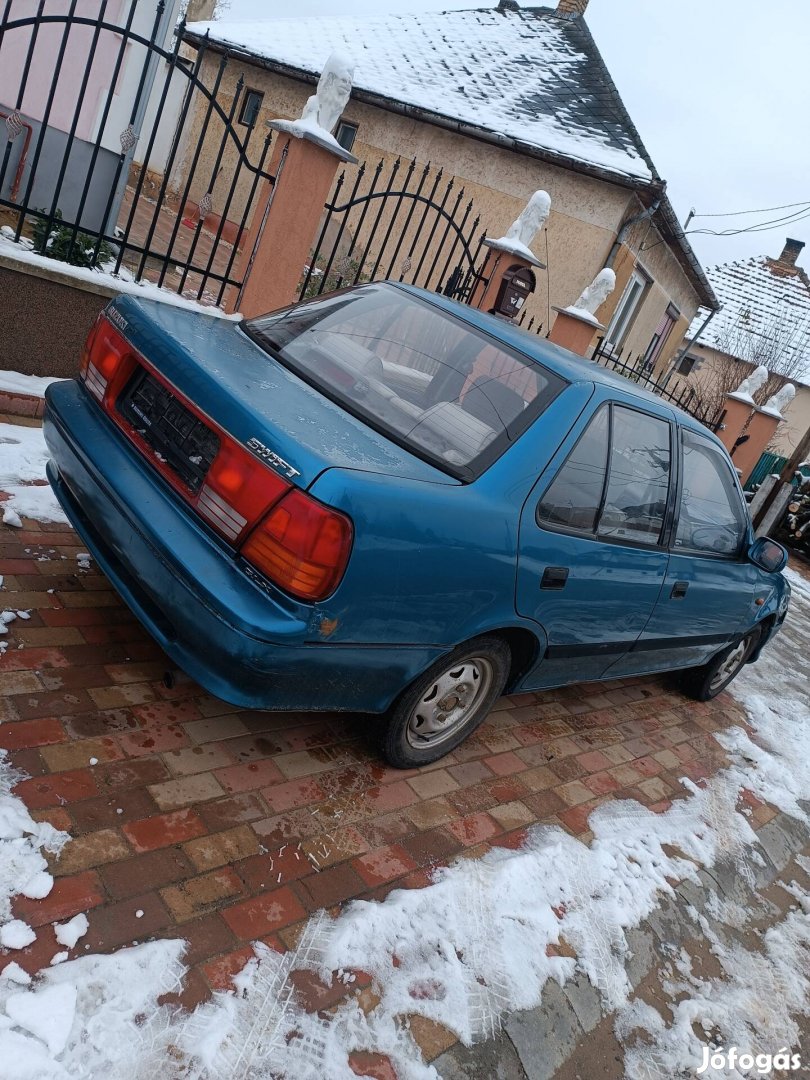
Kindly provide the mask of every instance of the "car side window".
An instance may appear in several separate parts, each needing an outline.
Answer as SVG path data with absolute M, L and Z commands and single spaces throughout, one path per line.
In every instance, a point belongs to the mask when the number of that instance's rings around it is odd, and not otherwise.
M 670 426 L 668 422 L 638 410 L 614 405 L 608 483 L 597 531 L 600 537 L 646 544 L 657 544 L 661 535 L 668 497 L 671 468 Z
M 698 435 L 684 430 L 682 439 L 683 453 L 683 471 L 682 490 L 674 546 L 717 555 L 733 556 L 738 554 L 745 536 L 747 515 L 732 475 L 730 466 L 719 449 Z
M 605 406 L 599 410 L 590 422 L 544 496 L 537 510 L 538 523 L 591 533 L 594 532 L 603 494 L 607 464 L 609 436 L 609 407 Z

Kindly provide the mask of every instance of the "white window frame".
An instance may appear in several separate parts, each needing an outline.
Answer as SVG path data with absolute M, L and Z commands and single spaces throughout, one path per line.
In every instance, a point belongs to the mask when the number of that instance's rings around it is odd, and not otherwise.
M 605 342 L 612 352 L 617 350 L 626 336 L 652 281 L 651 277 L 640 269 L 636 268 L 632 272 L 624 291 L 605 332 Z

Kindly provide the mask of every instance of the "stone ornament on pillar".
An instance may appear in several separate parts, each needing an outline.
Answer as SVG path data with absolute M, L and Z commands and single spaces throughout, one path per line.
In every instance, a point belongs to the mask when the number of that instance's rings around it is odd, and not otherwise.
M 754 406 L 754 395 L 760 390 L 770 376 L 766 366 L 760 365 L 751 372 L 747 378 L 742 381 L 737 390 L 727 396 L 739 401 Z
M 796 394 L 796 390 L 792 383 L 788 383 L 775 394 L 770 397 L 761 411 L 766 414 L 776 418 L 780 420 L 784 419 L 783 414 L 785 410 L 793 400 Z
M 593 281 L 582 293 L 574 304 L 560 310 L 566 314 L 575 316 L 590 322 L 597 328 L 602 329 L 602 326 L 595 317 L 595 312 L 605 301 L 615 288 L 616 280 L 615 272 L 609 268 L 603 268 L 596 276 Z
M 616 279 L 614 271 L 609 268 L 603 268 L 575 302 L 566 308 L 554 307 L 557 315 L 549 336 L 550 340 L 581 356 L 586 358 L 595 331 L 604 329 L 603 325 L 595 318 L 595 312 L 615 288 Z
M 296 121 L 272 120 L 269 125 L 273 129 L 315 142 L 324 148 L 332 151 L 343 161 L 356 163 L 357 159 L 340 145 L 334 137 L 333 133 L 351 95 L 354 73 L 354 65 L 349 57 L 337 50 L 328 57 L 317 85 L 316 92 L 307 99 L 301 117 Z
M 488 249 L 484 265 L 475 282 L 470 300 L 471 306 L 490 312 L 496 312 L 498 297 L 502 295 L 505 276 L 519 274 L 522 267 L 546 268 L 544 264 L 534 255 L 529 246 L 548 218 L 550 207 L 550 196 L 544 190 L 538 190 L 532 195 L 524 209 L 511 225 L 504 236 L 496 239 L 485 237 L 484 244 Z M 517 306 L 510 317 L 519 312 Z M 503 259 L 504 254 L 510 259 Z
M 515 221 L 511 224 L 504 237 L 494 239 L 486 237 L 484 243 L 491 249 L 520 257 L 533 266 L 544 268 L 544 264 L 531 251 L 530 246 L 536 235 L 544 226 L 549 215 L 551 202 L 550 197 L 544 190 L 538 190 L 532 195 L 524 209 Z

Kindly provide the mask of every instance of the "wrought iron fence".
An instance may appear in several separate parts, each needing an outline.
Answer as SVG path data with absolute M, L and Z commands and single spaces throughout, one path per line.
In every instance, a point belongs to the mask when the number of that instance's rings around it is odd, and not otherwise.
M 96 16 L 77 14 L 78 0 L 71 0 L 64 14 L 48 13 L 45 0 L 37 0 L 35 13 L 15 18 L 14 0 L 4 0 L 0 20 L 0 118 L 5 118 L 5 147 L 0 138 L 0 216 L 6 221 L 5 236 L 43 254 L 139 280 L 146 280 L 209 303 L 221 303 L 228 289 L 242 285 L 235 268 L 239 240 L 243 236 L 262 180 L 274 180 L 265 169 L 272 136 L 256 131 L 256 113 L 243 108 L 245 88 L 241 78 L 233 85 L 228 69 L 229 57 L 209 55 L 206 39 L 198 46 L 183 44 L 184 19 L 170 32 L 176 4 L 167 8 L 164 0 L 131 0 L 115 18 L 107 19 L 110 0 L 100 0 Z
M 516 320 L 516 325 L 520 326 L 528 332 L 533 332 L 537 335 L 541 335 L 544 328 L 544 323 L 534 316 L 527 317 L 527 310 L 525 306 Z M 549 336 L 547 331 L 545 336 Z
M 634 358 L 629 353 L 625 358 L 622 347 L 614 351 L 603 336 L 599 338 L 590 359 L 609 370 L 614 371 L 652 393 L 668 401 L 693 417 L 713 431 L 717 431 L 723 419 L 724 412 L 711 413 L 704 405 L 694 388 L 689 386 L 682 387 L 680 391 L 668 389 L 664 382 L 657 379 L 642 353 Z
M 363 163 L 356 170 L 352 179 L 345 169 L 338 175 L 311 258 L 302 276 L 299 296 L 300 300 L 351 284 L 380 278 L 403 281 L 468 301 L 483 260 L 483 233 L 479 234 L 480 216 L 474 214 L 473 203 L 453 177 L 445 180 L 442 168 L 434 169 L 430 163 L 419 166 L 415 158 L 405 165 L 399 157 L 387 169 L 382 159 L 373 170 Z

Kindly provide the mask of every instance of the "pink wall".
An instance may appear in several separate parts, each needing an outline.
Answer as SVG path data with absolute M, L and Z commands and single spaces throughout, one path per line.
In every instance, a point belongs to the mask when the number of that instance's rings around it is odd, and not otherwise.
M 93 34 L 92 27 L 73 27 L 70 32 L 49 120 L 51 126 L 68 131 L 72 124 L 83 77 L 86 70 Z M 20 109 L 23 114 L 37 120 L 43 117 L 65 28 L 63 24 L 40 25 L 25 92 Z M 80 139 L 93 138 L 96 120 L 111 80 L 120 44 L 120 37 L 104 30 L 99 37 L 76 133 Z M 0 47 L 0 107 L 14 107 L 17 103 L 20 84 L 33 29 L 7 29 Z M 108 0 L 104 17 L 106 22 L 124 24 L 128 13 L 130 0 Z M 36 15 L 39 0 L 12 0 L 9 21 Z M 96 19 L 101 7 L 101 0 L 79 0 L 74 15 Z M 45 15 L 66 14 L 70 7 L 69 0 L 47 0 L 44 10 Z

